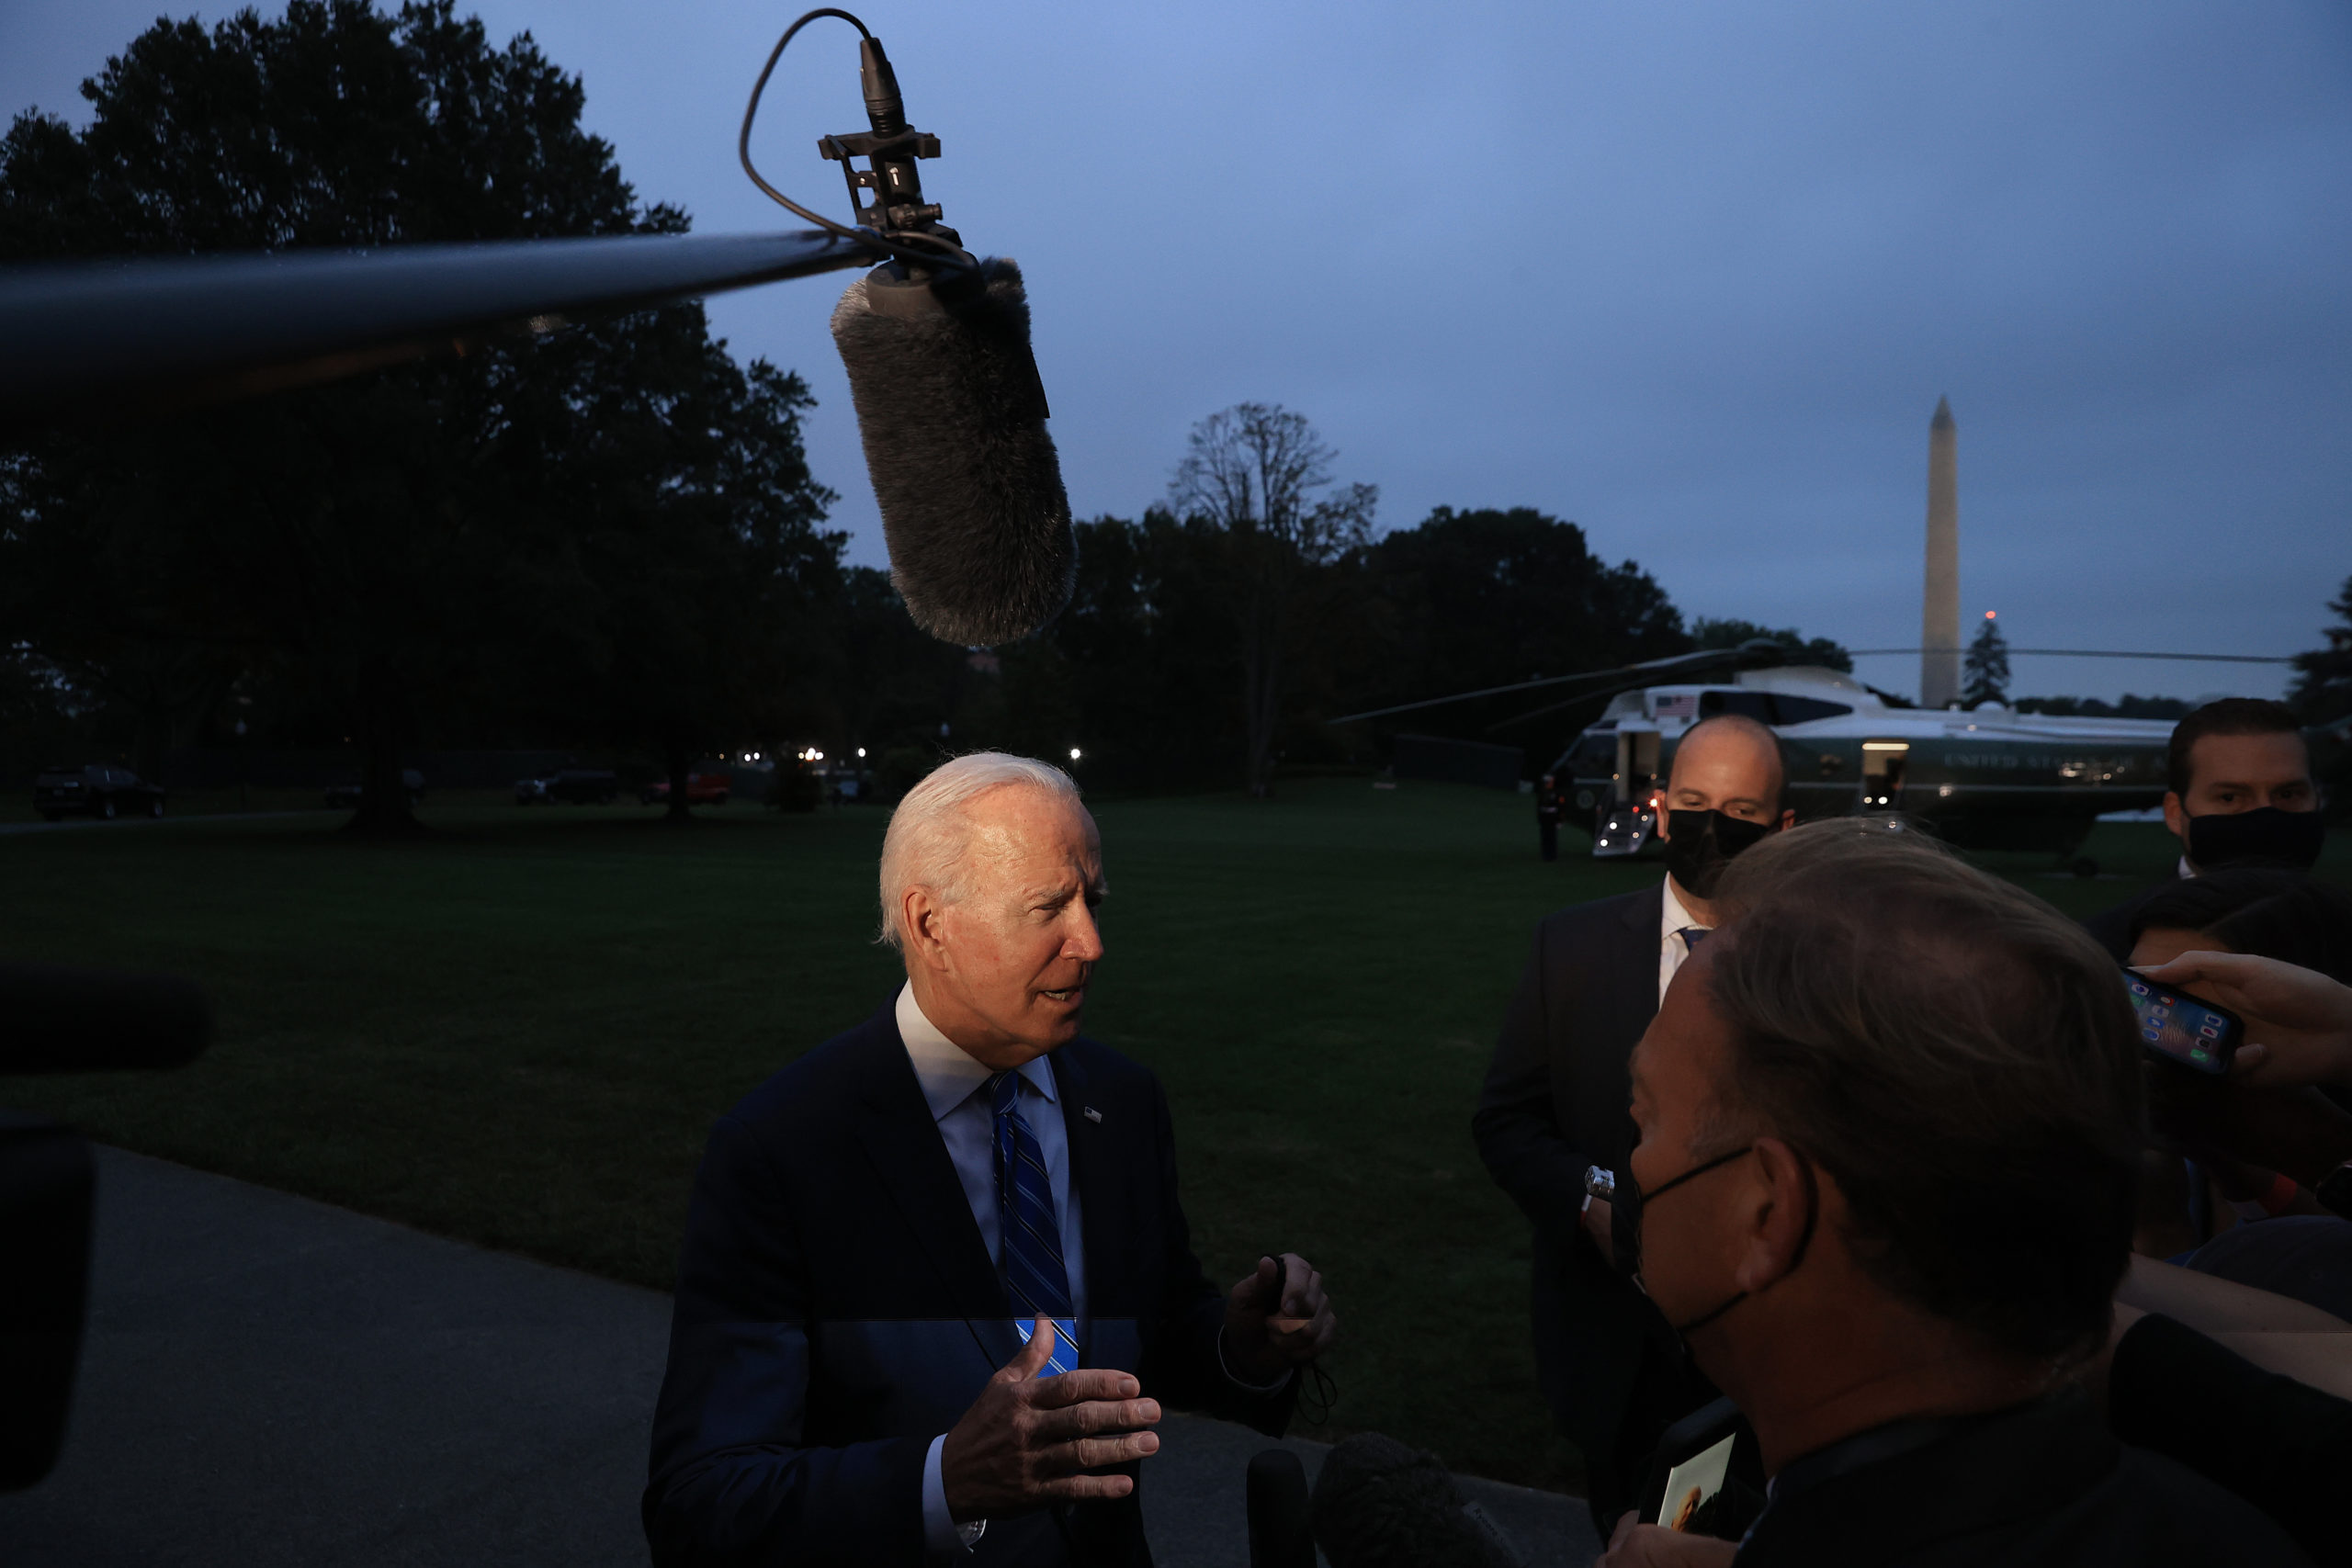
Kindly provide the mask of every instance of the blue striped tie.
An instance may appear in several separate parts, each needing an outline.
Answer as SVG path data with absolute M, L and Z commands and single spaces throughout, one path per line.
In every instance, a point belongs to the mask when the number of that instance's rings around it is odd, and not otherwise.
M 1057 1328 L 1054 1351 L 1039 1376 L 1052 1376 L 1073 1370 L 1078 1364 L 1072 1306 L 1049 1179 L 1038 1141 L 1018 1109 L 1019 1074 L 997 1074 L 989 1083 L 994 1112 L 995 1156 L 1003 1270 L 1008 1295 L 1023 1344 L 1032 1337 L 1035 1316 L 1053 1316 Z

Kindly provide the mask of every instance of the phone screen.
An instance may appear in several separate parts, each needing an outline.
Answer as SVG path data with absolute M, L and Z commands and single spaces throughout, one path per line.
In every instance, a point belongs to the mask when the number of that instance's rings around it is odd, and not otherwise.
M 2225 1074 L 2242 1035 L 2242 1023 L 2235 1015 L 2155 984 L 2127 970 L 2127 987 L 2144 1044 L 2150 1051 L 2199 1072 L 2214 1075 Z

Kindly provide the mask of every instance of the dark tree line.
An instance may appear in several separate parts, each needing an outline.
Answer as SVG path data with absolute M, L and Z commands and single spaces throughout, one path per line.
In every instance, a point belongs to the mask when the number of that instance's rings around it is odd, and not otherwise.
M 1249 402 L 1202 420 L 1176 460 L 1164 507 L 1080 525 L 1077 595 L 1061 617 L 1024 643 L 985 651 L 940 646 L 911 626 L 882 571 L 849 566 L 799 439 L 809 394 L 796 375 L 732 359 L 692 306 L 571 324 L 549 334 L 136 428 L 59 430 L 0 453 L 0 750 L 14 766 L 90 745 L 156 775 L 172 751 L 248 723 L 266 744 L 348 746 L 364 762 L 363 827 L 404 828 L 401 758 L 416 749 L 529 746 L 641 761 L 671 777 L 676 811 L 690 764 L 716 751 L 865 750 L 887 792 L 951 751 L 994 744 L 1080 761 L 1091 784 L 1273 788 L 1279 770 L 1377 763 L 1403 731 L 1506 743 L 1546 761 L 1600 706 L 1531 691 L 1368 723 L 1332 722 L 1367 709 L 1770 637 L 1807 660 L 1851 669 L 1836 643 L 1741 620 L 1686 620 L 1638 564 L 1600 558 L 1577 525 L 1529 509 L 1436 511 L 1414 526 L 1374 532 L 1375 491 L 1338 479 L 1338 457 L 1296 412 Z M 282 17 L 156 23 L 87 84 L 88 128 L 28 113 L 0 141 L 0 261 L 684 231 L 684 213 L 640 200 L 582 119 L 582 89 L 522 35 L 500 48 L 443 0 L 380 11 L 361 0 L 292 0 Z M 2338 701 L 2335 664 L 2312 665 L 2313 702 Z
M 804 384 L 763 364 L 740 367 L 709 335 L 700 309 L 681 306 L 129 430 L 51 433 L 0 457 L 0 601 L 14 690 L 60 705 L 128 709 L 147 770 L 234 693 L 278 733 L 339 735 L 364 761 L 363 827 L 405 825 L 399 757 L 433 729 L 513 734 L 556 732 L 655 751 L 673 773 L 741 728 L 786 727 L 833 673 L 820 611 L 840 600 L 840 536 L 819 531 L 830 496 L 808 474 L 798 438 Z M 583 91 L 523 36 L 498 50 L 444 0 L 383 14 L 356 0 L 295 0 L 277 21 L 246 11 L 215 26 L 159 21 L 84 86 L 96 113 L 85 131 L 37 113 L 19 117 L 0 146 L 0 260 L 682 231 L 683 213 L 639 202 L 604 142 L 580 127 Z

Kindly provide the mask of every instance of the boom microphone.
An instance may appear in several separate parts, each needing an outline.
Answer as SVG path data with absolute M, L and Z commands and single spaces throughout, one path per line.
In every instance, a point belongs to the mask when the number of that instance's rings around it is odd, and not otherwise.
M 1019 639 L 1049 620 L 1069 599 L 1075 577 L 1075 545 L 1069 509 L 1046 421 L 1048 409 L 1029 347 L 1029 314 L 1020 271 L 1012 261 L 984 261 L 976 272 L 917 280 L 895 262 L 851 284 L 832 316 L 831 331 L 846 368 L 898 590 L 916 624 L 943 641 L 990 646 Z
M 916 624 L 943 641 L 985 646 L 1020 639 L 1050 619 L 1068 601 L 1075 581 L 1075 539 L 1057 455 L 1045 423 L 1050 413 L 1030 346 L 1029 312 L 1021 273 L 1009 258 L 974 259 L 922 191 L 916 160 L 939 156 L 939 139 L 910 128 L 894 72 L 879 41 L 849 13 L 826 7 L 799 17 L 778 42 L 752 95 L 739 144 L 744 167 L 759 188 L 795 212 L 843 236 L 888 250 L 895 259 L 849 287 L 833 315 L 831 328 L 846 369 L 898 590 Z M 769 73 L 796 32 L 820 16 L 848 20 L 860 30 L 861 87 L 871 131 L 820 138 L 820 153 L 842 164 L 858 228 L 850 230 L 793 202 L 761 177 L 749 158 L 749 131 Z

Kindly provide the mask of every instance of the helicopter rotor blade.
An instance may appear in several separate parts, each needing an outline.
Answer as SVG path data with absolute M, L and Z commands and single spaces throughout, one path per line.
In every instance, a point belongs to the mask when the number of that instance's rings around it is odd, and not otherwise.
M 1537 679 L 1412 702 L 1330 719 L 1325 722 L 1334 725 L 1369 720 L 1514 692 L 1571 684 L 1616 682 L 1611 692 L 1681 675 L 1701 675 L 1724 667 L 1738 670 L 1772 667 L 1785 662 L 1788 649 L 1760 637 L 1731 649 L 1707 649 L 1605 670 Z M 1596 694 L 1588 693 L 1571 701 L 1579 701 Z
M 2151 660 L 2207 662 L 2287 664 L 2294 662 L 2295 656 L 2266 656 L 2145 651 L 2037 649 L 2004 649 L 2009 657 L 2032 656 Z M 1928 653 L 1965 653 L 1967 649 L 1952 648 L 1936 649 L 1911 648 L 1907 649 L 1871 649 L 1849 650 L 1849 657 L 1914 655 Z

